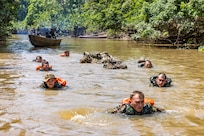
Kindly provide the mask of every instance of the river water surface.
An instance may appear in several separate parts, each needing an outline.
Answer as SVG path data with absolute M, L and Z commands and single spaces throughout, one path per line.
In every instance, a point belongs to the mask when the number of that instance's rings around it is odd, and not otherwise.
M 7 45 L 0 45 L 0 135 L 9 136 L 108 136 L 116 136 L 120 135 L 137 136 L 178 135 L 186 136 L 197 135 L 204 135 L 204 102 L 203 98 L 204 92 L 204 52 L 199 52 L 194 49 L 180 49 L 156 48 L 146 45 L 137 44 L 132 41 L 119 41 L 100 39 L 85 39 L 63 38 L 62 42 L 60 47 L 50 48 L 34 48 L 30 43 L 27 35 L 15 35 L 8 41 Z M 113 115 L 105 112 L 105 110 L 119 105 L 123 98 L 129 97 L 129 94 L 134 90 L 138 90 L 143 91 L 146 97 L 154 99 L 156 106 L 166 109 L 166 113 L 158 113 L 150 115 L 134 116 Z M 44 59 L 48 60 L 54 71 L 50 72 L 66 80 L 68 87 L 60 91 L 50 91 L 39 88 L 43 78 L 47 72 L 37 71 L 34 69 L 40 64 L 31 61 L 38 55 L 41 55 Z M 83 56 L 84 50 L 93 53 L 106 51 L 115 58 L 123 61 L 128 67 L 128 69 L 117 69 L 119 70 L 104 69 L 102 64 L 81 64 L 80 60 Z M 165 72 L 168 77 L 172 79 L 172 87 L 165 88 L 149 87 L 149 77 L 156 75 L 161 72 Z M 137 61 L 141 56 L 151 60 L 154 67 L 151 69 L 138 68 Z M 70 50 L 70 57 L 64 57 L 58 56 L 65 50 Z

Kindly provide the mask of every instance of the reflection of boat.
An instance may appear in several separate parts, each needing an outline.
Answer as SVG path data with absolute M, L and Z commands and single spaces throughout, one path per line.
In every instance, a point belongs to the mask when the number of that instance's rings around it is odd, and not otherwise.
M 28 35 L 29 37 L 29 39 L 32 45 L 34 45 L 36 47 L 40 47 L 55 46 L 59 46 L 61 42 L 62 39 L 59 39 L 47 38 L 43 36 L 33 35 Z

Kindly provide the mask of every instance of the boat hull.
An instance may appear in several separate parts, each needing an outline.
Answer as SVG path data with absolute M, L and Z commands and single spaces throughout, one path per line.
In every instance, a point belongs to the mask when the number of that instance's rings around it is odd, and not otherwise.
M 29 37 L 29 39 L 32 45 L 36 47 L 40 47 L 55 46 L 59 46 L 61 42 L 62 39 L 57 39 L 47 38 L 42 36 L 32 35 L 28 35 Z

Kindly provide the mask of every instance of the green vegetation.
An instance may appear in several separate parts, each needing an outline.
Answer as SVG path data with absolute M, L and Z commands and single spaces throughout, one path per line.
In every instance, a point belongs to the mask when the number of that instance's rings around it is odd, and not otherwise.
M 109 37 L 120 38 L 124 35 L 130 36 L 133 40 L 149 41 L 155 43 L 164 43 L 181 44 L 188 43 L 199 44 L 204 43 L 204 0 L 19 0 L 18 20 L 13 23 L 16 29 L 30 29 L 38 27 L 49 27 L 47 28 L 55 27 L 64 30 L 69 30 L 74 31 L 75 26 L 80 27 L 85 27 L 87 33 L 93 33 L 106 32 Z M 11 6 L 7 5 L 3 7 L 9 7 L 13 14 L 17 10 L 12 8 L 16 3 L 12 1 L 13 3 L 3 0 L 5 3 L 13 5 Z M 5 17 L 9 23 L 14 16 L 10 16 L 1 15 L 1 18 Z M 7 9 L 7 8 L 0 10 L 3 11 Z M 6 30 L 0 30 L 4 32 Z
M 0 3 L 0 40 L 4 40 L 9 34 L 10 30 L 11 32 L 12 26 L 11 21 L 14 20 L 17 15 L 18 8 L 19 4 L 18 4 L 17 0 L 1 0 Z

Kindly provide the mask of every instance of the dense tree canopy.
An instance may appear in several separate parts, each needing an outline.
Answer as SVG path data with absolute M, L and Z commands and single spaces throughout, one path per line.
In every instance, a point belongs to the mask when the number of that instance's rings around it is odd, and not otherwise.
M 160 43 L 170 43 L 174 44 L 185 43 L 198 43 L 196 44 L 204 43 L 204 0 L 19 0 L 20 4 L 20 8 L 18 12 L 18 21 L 13 25 L 17 28 L 29 28 L 41 26 L 48 27 L 54 27 L 62 29 L 74 30 L 75 26 L 80 27 L 85 27 L 87 33 L 107 32 L 109 36 L 119 37 L 123 34 L 129 35 L 133 39 L 138 40 L 142 40 Z M 9 10 L 15 11 L 9 5 Z M 11 16 L 6 16 L 10 22 L 9 18 L 14 18 Z M 10 3 L 4 0 L 6 4 Z
M 1 0 L 0 3 L 0 40 L 4 39 L 9 35 L 9 31 L 13 28 L 11 28 L 12 24 L 11 26 L 11 21 L 15 19 L 17 15 L 18 7 L 19 5 L 17 0 Z

